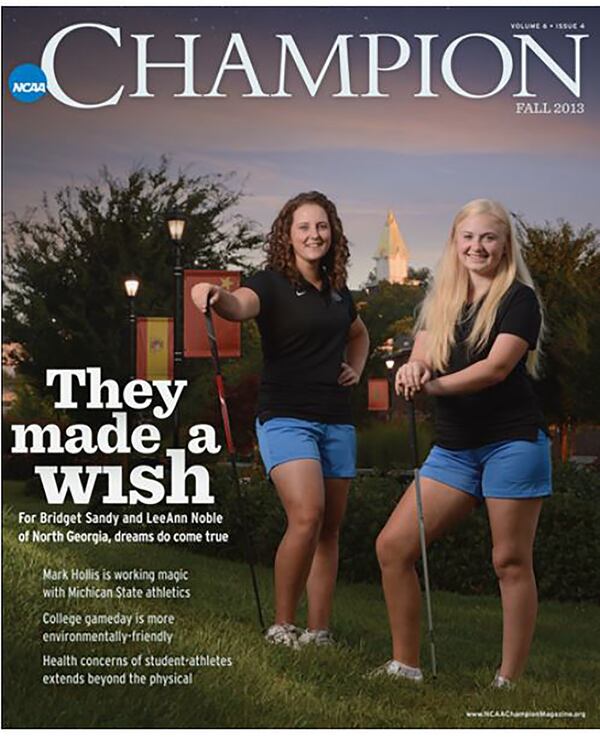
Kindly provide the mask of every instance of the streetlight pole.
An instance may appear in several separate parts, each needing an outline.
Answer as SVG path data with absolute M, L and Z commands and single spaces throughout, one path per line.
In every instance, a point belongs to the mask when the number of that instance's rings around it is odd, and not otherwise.
M 129 304 L 129 348 L 130 352 L 129 359 L 129 379 L 132 380 L 136 378 L 136 323 L 135 300 L 139 287 L 140 282 L 136 277 L 132 276 L 125 280 L 124 285 Z
M 128 299 L 129 315 L 128 319 L 129 323 L 129 381 L 133 380 L 137 377 L 136 362 L 136 350 L 137 334 L 136 323 L 135 300 L 140 284 L 139 280 L 132 275 L 124 281 L 125 292 Z M 126 473 L 130 473 L 131 464 L 130 455 L 124 455 L 124 465 Z M 128 416 L 128 435 L 133 425 Z M 132 418 L 134 413 L 132 411 Z
M 394 392 L 394 378 L 395 360 L 393 356 L 391 356 L 385 360 L 385 364 L 388 372 L 389 394 L 389 400 L 388 421 L 392 421 L 393 410 Z
M 168 214 L 166 220 L 169 232 L 174 249 L 174 342 L 173 375 L 175 380 L 180 378 L 183 359 L 183 291 L 182 238 L 186 223 L 186 217 L 182 212 L 176 211 Z M 179 412 L 176 406 L 173 417 L 174 432 L 173 437 L 173 448 L 179 448 Z

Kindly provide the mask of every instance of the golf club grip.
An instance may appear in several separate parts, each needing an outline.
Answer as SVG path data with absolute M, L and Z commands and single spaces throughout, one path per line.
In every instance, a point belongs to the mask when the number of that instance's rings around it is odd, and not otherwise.
M 416 419 L 416 415 L 414 399 L 411 398 L 408 402 L 409 414 L 409 422 L 410 440 L 413 459 L 413 467 L 418 468 L 419 464 Z
M 208 304 L 204 315 L 209 345 L 214 366 L 217 375 L 221 375 L 220 364 L 216 335 L 211 310 Z
M 217 390 L 228 452 L 235 455 L 235 449 L 232 434 L 228 409 L 226 401 L 223 381 L 220 368 L 220 362 L 216 337 L 210 306 L 208 304 L 204 315 L 208 339 L 215 372 L 215 382 Z
M 219 372 L 215 378 L 216 385 L 218 394 L 221 412 L 228 452 L 231 454 L 235 454 L 235 449 L 232 434 L 228 409 L 225 397 L 223 378 Z

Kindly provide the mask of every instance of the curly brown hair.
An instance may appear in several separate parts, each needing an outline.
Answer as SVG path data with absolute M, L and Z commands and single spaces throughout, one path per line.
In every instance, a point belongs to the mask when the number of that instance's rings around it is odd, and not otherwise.
M 330 248 L 322 261 L 322 269 L 326 275 L 331 286 L 338 291 L 345 286 L 347 278 L 347 265 L 350 254 L 346 237 L 335 204 L 317 190 L 299 194 L 287 201 L 273 223 L 267 238 L 266 250 L 267 254 L 266 264 L 267 268 L 280 272 L 296 285 L 300 284 L 301 276 L 296 266 L 294 253 L 290 238 L 293 216 L 297 208 L 306 204 L 316 204 L 323 208 L 327 214 L 332 235 Z

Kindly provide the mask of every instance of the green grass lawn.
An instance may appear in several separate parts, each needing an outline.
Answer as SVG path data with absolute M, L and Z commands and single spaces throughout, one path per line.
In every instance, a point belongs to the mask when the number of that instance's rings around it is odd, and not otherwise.
M 600 627 L 600 608 L 593 606 L 543 602 L 528 672 L 515 691 L 495 691 L 488 688 L 499 656 L 501 627 L 499 599 L 492 597 L 468 597 L 438 592 L 433 597 L 439 671 L 438 680 L 431 680 L 426 644 L 422 650 L 426 684 L 418 688 L 398 681 L 365 678 L 365 673 L 391 656 L 385 610 L 380 586 L 340 584 L 337 591 L 333 627 L 340 644 L 334 648 L 293 650 L 268 647 L 259 635 L 247 566 L 168 547 L 129 545 L 94 546 L 90 544 L 20 544 L 17 539 L 17 509 L 38 510 L 41 502 L 24 496 L 20 484 L 5 485 L 4 512 L 4 582 L 3 727 L 398 727 L 595 727 L 599 726 L 600 662 L 597 640 Z M 43 610 L 78 612 L 171 613 L 177 615 L 172 645 L 128 644 L 126 654 L 206 654 L 232 657 L 232 667 L 195 669 L 192 685 L 166 688 L 122 686 L 44 686 L 41 682 L 40 616 Z M 188 568 L 192 574 L 192 600 L 50 600 L 41 598 L 41 568 Z M 586 712 L 586 719 L 467 718 L 466 712 L 505 711 Z M 45 654 L 124 654 L 124 650 L 109 645 L 43 644 Z M 271 570 L 259 568 L 259 580 L 268 615 L 271 609 Z

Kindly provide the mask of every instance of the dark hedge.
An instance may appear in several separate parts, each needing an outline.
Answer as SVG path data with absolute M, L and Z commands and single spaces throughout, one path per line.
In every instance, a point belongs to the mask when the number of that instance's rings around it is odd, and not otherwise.
M 544 502 L 535 543 L 534 558 L 540 597 L 568 601 L 600 601 L 600 473 L 567 465 L 554 468 L 554 495 Z M 408 482 L 404 476 L 370 475 L 354 479 L 347 514 L 342 528 L 340 552 L 340 576 L 351 581 L 379 582 L 380 575 L 374 547 L 375 540 Z M 467 594 L 497 594 L 497 581 L 492 567 L 490 533 L 485 507 L 480 507 L 457 529 L 429 548 L 430 579 L 433 588 Z M 243 498 L 257 558 L 260 563 L 271 565 L 285 525 L 285 517 L 273 488 L 259 472 L 255 472 L 242 483 Z M 229 543 L 212 550 L 217 555 L 241 559 L 243 547 L 238 505 L 233 496 L 230 473 L 219 467 L 212 477 L 212 492 L 216 498 L 216 509 L 224 514 L 226 527 L 230 533 Z
M 554 495 L 544 502 L 535 543 L 534 558 L 540 597 L 568 601 L 600 601 L 600 472 L 560 464 L 554 471 Z M 340 554 L 340 577 L 357 582 L 380 582 L 380 575 L 374 547 L 376 538 L 410 479 L 400 470 L 396 475 L 375 473 L 357 477 L 353 483 L 346 517 L 342 527 Z M 479 507 L 461 526 L 429 548 L 430 579 L 433 588 L 467 594 L 497 594 L 497 582 L 492 568 L 490 533 L 485 507 Z M 270 567 L 285 527 L 285 515 L 272 485 L 265 479 L 261 469 L 254 467 L 241 470 L 242 500 L 256 559 L 260 563 Z M 221 464 L 211 467 L 211 493 L 216 498 L 213 506 L 194 505 L 178 509 L 188 512 L 221 512 L 225 522 L 215 530 L 229 532 L 228 543 L 187 545 L 190 549 L 236 560 L 245 557 L 240 504 L 235 496 L 230 467 Z M 100 491 L 95 489 L 91 510 L 105 511 L 113 508 L 103 504 Z M 27 493 L 43 499 L 40 482 L 32 478 L 27 485 Z M 167 510 L 164 505 L 126 509 Z M 190 525 L 188 529 L 197 533 L 199 525 Z M 172 530 L 181 531 L 185 526 L 175 525 Z

